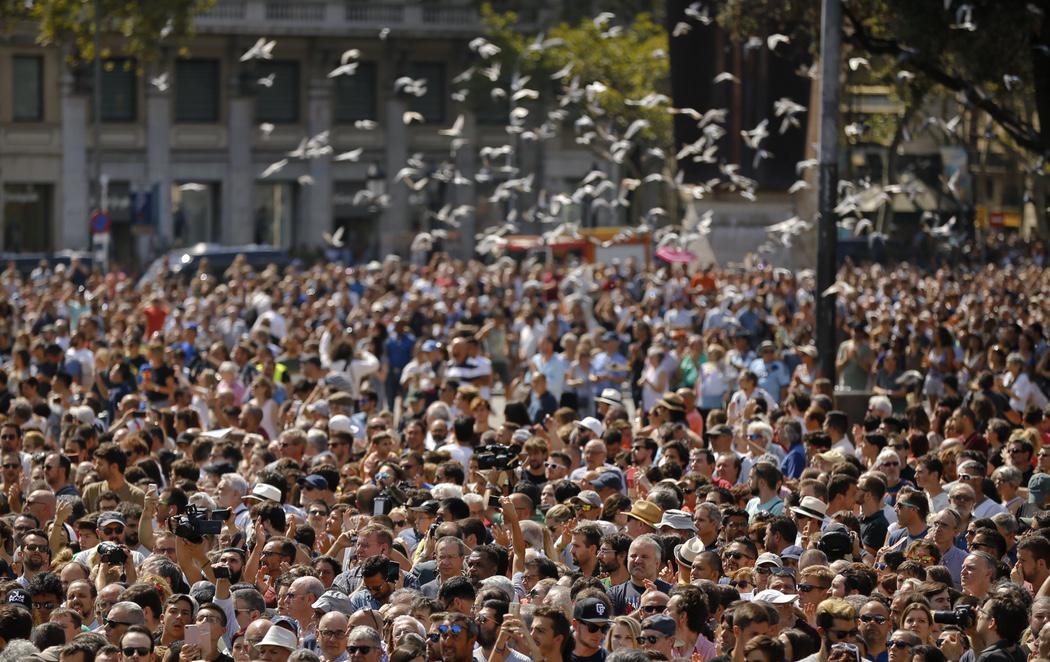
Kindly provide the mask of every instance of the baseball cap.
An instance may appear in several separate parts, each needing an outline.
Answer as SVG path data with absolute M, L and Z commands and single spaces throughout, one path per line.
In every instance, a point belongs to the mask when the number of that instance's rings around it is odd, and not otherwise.
M 782 567 L 782 559 L 775 554 L 769 552 L 765 552 L 759 556 L 755 563 L 755 567 L 758 567 L 764 564 L 770 564 L 776 567 Z
M 330 418 L 328 427 L 330 434 L 346 433 L 347 434 L 356 435 L 359 430 L 357 426 L 353 424 L 348 416 L 340 414 Z
M 804 550 L 799 546 L 792 545 L 783 549 L 780 555 L 780 559 L 790 559 L 799 560 Z
M 411 508 L 411 510 L 418 512 L 423 512 L 433 516 L 437 514 L 440 506 L 440 504 L 437 500 L 431 499 L 425 501 L 419 505 Z
M 268 646 L 274 646 L 288 649 L 290 651 L 294 651 L 298 646 L 298 642 L 297 635 L 288 629 L 281 627 L 271 627 L 257 645 L 257 647 Z M 275 624 L 278 619 L 274 619 Z M 282 619 L 287 617 L 278 617 Z
M 305 477 L 301 477 L 296 482 L 301 486 L 311 489 L 328 490 L 329 488 L 327 479 L 325 477 L 318 474 L 312 474 Z
M 601 489 L 611 489 L 618 490 L 622 489 L 622 482 L 619 475 L 614 471 L 603 471 L 595 478 L 589 482 L 596 490 Z
M 1050 474 L 1042 473 L 1036 473 L 1030 478 L 1028 483 L 1029 495 L 1029 503 L 1041 503 L 1043 499 L 1050 491 Z
M 587 504 L 593 507 L 601 508 L 603 504 L 599 495 L 594 490 L 584 490 L 569 500 L 577 500 Z
M 30 594 L 25 590 L 20 588 L 16 588 L 9 591 L 6 599 L 6 603 L 20 606 L 30 611 L 32 607 Z
M 597 419 L 593 417 L 587 417 L 582 420 L 574 422 L 576 426 L 586 429 L 592 432 L 595 436 L 600 437 L 604 434 L 604 425 Z
M 668 637 L 673 637 L 676 633 L 676 623 L 674 619 L 664 614 L 658 614 L 645 618 L 641 624 L 641 630 L 655 630 Z
M 114 511 L 106 511 L 101 513 L 98 519 L 97 526 L 101 528 L 111 523 L 118 523 L 123 526 L 128 526 L 125 518 L 121 513 Z
M 764 601 L 773 604 L 788 604 L 796 601 L 798 596 L 785 594 L 780 591 L 773 589 L 766 589 L 754 595 L 752 600 Z
M 576 602 L 573 613 L 573 618 L 580 621 L 595 623 L 607 623 L 610 621 L 609 612 L 604 602 L 597 598 L 586 598 Z
M 713 426 L 705 432 L 705 436 L 710 437 L 716 437 L 726 435 L 731 436 L 733 435 L 733 431 L 731 427 L 723 424 Z
M 326 613 L 336 611 L 346 614 L 353 612 L 349 596 L 342 592 L 334 589 L 331 589 L 324 592 L 310 607 L 320 610 Z
M 515 430 L 512 436 L 511 441 L 514 443 L 523 443 L 527 441 L 532 436 L 530 432 L 527 428 L 520 428 Z

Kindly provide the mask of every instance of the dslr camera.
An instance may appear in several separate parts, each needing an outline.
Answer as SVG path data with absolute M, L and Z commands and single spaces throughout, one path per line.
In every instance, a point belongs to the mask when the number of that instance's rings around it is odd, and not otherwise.
M 101 542 L 97 547 L 97 552 L 101 561 L 114 565 L 123 565 L 127 559 L 127 553 L 117 544 L 110 542 Z
M 972 626 L 975 621 L 975 611 L 973 607 L 968 605 L 963 605 L 951 610 L 935 611 L 932 612 L 934 623 L 946 625 L 954 625 L 964 630 Z
M 520 456 L 522 449 L 521 444 L 514 444 L 510 446 L 505 446 L 497 444 L 492 444 L 477 447 L 474 454 L 479 470 L 487 470 L 510 471 L 516 468 L 520 463 Z
M 171 518 L 169 526 L 176 535 L 193 543 L 201 543 L 204 535 L 216 535 L 220 533 L 222 528 L 222 523 L 230 517 L 230 509 L 216 509 L 209 514 L 208 510 L 189 505 L 185 514 Z

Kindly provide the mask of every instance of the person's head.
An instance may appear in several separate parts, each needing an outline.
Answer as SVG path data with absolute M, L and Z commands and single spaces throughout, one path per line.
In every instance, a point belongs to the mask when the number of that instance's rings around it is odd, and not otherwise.
M 29 579 L 26 589 L 31 598 L 33 616 L 35 624 L 47 622 L 52 611 L 61 605 L 63 593 L 63 586 L 58 576 L 49 572 L 42 572 Z
M 815 620 L 816 628 L 822 639 L 822 646 L 825 650 L 829 650 L 833 644 L 844 642 L 855 643 L 858 634 L 856 612 L 852 605 L 847 601 L 837 598 L 829 598 L 822 601 L 817 607 Z
M 929 607 L 921 602 L 910 602 L 902 609 L 898 625 L 900 629 L 906 630 L 916 633 L 925 644 L 929 639 L 930 633 L 933 624 L 933 618 L 932 613 Z
M 886 643 L 889 662 L 909 662 L 912 658 L 912 650 L 916 647 L 922 644 L 921 638 L 914 633 L 906 630 L 898 629 L 893 632 L 887 640 Z
M 662 545 L 653 535 L 643 535 L 632 542 L 628 551 L 627 568 L 632 580 L 637 584 L 641 584 L 645 579 L 656 581 L 662 562 Z
M 166 600 L 162 622 L 165 639 L 179 640 L 184 638 L 186 626 L 192 623 L 196 613 L 194 601 L 187 595 L 176 594 Z
M 323 615 L 319 621 L 316 634 L 319 648 L 327 659 L 333 659 L 339 656 L 346 648 L 348 637 L 348 617 L 342 613 L 335 610 Z
M 751 602 L 737 605 L 732 611 L 732 628 L 736 646 L 744 646 L 754 637 L 768 634 L 770 627 L 770 611 L 762 604 Z
M 895 486 L 900 480 L 902 462 L 900 457 L 896 451 L 885 447 L 878 455 L 872 468 L 883 473 L 886 477 L 889 486 Z
M 51 554 L 47 533 L 41 529 L 31 529 L 22 536 L 21 548 L 22 562 L 26 569 L 32 572 L 39 572 L 50 564 Z
M 248 627 L 252 622 L 261 617 L 266 608 L 264 597 L 259 591 L 253 588 L 244 588 L 233 592 L 232 596 L 234 600 L 234 611 L 239 626 L 243 629 Z
M 1027 606 L 1019 599 L 1011 595 L 997 592 L 994 596 L 986 600 L 977 611 L 977 618 L 976 627 L 979 632 L 993 632 L 994 636 L 988 639 L 992 641 L 999 639 L 1010 641 L 1019 641 L 1021 635 L 1028 624 Z
M 676 623 L 674 619 L 664 614 L 658 614 L 645 618 L 641 623 L 641 633 L 638 639 L 641 650 L 652 653 L 659 653 L 672 660 L 673 650 L 677 629 Z
M 500 551 L 495 545 L 483 544 L 475 547 L 466 558 L 466 576 L 476 585 L 485 579 L 498 573 L 500 565 Z
M 758 635 L 747 641 L 743 650 L 745 662 L 784 662 L 785 658 L 785 647 L 783 643 L 777 639 L 767 635 Z
M 948 551 L 950 546 L 954 545 L 955 539 L 958 535 L 962 520 L 958 512 L 954 508 L 950 507 L 937 512 L 930 517 L 930 536 L 935 544 L 942 553 Z
M 364 562 L 361 572 L 363 587 L 369 592 L 373 599 L 382 604 L 386 603 L 394 589 L 394 583 L 388 574 L 397 563 L 385 557 L 371 557 Z M 315 580 L 318 591 L 307 603 L 307 607 L 323 593 L 323 586 L 319 580 Z
M 1039 584 L 1050 574 L 1050 540 L 1040 534 L 1024 537 L 1017 545 L 1017 562 L 1024 579 L 1034 585 Z
M 880 646 L 885 642 L 887 635 L 893 626 L 889 607 L 884 600 L 870 599 L 859 610 L 859 627 L 860 633 L 869 644 L 869 646 L 875 645 Z
M 964 559 L 960 573 L 962 591 L 966 594 L 981 598 L 987 593 L 995 575 L 996 563 L 993 557 L 984 552 L 972 552 Z
M 378 662 L 383 656 L 381 633 L 374 628 L 366 625 L 359 625 L 350 630 L 346 646 L 348 657 L 352 662 Z
M 554 607 L 543 605 L 535 609 L 531 626 L 530 633 L 542 653 L 548 655 L 560 652 L 563 660 L 569 660 L 575 644 L 569 619 L 563 611 Z
M 132 625 L 120 637 L 118 646 L 121 651 L 122 659 L 131 662 L 155 662 L 155 650 L 154 641 L 150 632 L 147 628 L 141 625 Z
M 94 468 L 102 480 L 113 480 L 122 477 L 127 467 L 127 456 L 123 449 L 117 443 L 107 442 L 100 445 L 92 455 Z
M 94 613 L 97 591 L 94 584 L 89 579 L 77 579 L 70 582 L 66 589 L 65 596 L 65 605 L 80 614 L 81 618 L 87 622 L 95 621 Z
M 103 618 L 104 633 L 111 644 L 118 645 L 122 637 L 132 625 L 144 626 L 145 620 L 144 612 L 140 605 L 132 602 L 118 602 L 111 607 L 107 616 Z
M 477 622 L 466 614 L 458 612 L 451 612 L 446 614 L 438 630 L 440 638 L 442 662 L 468 662 L 472 659 L 474 646 L 478 639 L 479 631 Z

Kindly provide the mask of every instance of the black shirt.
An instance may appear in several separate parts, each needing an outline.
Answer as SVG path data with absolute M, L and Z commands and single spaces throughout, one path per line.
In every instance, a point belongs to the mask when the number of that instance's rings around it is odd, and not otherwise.
M 1026 662 L 1027 657 L 1020 645 L 1016 642 L 1011 642 L 1004 640 L 999 640 L 982 651 L 976 658 L 976 662 Z
M 600 648 L 595 654 L 588 656 L 580 656 L 573 652 L 570 657 L 570 662 L 605 662 L 607 656 L 607 652 L 604 648 Z
M 888 528 L 888 522 L 882 510 L 880 509 L 870 516 L 861 518 L 860 522 L 861 528 L 861 539 L 863 545 L 874 549 L 878 549 L 882 547 L 885 541 Z
M 613 611 L 616 616 L 629 615 L 639 607 L 641 595 L 646 591 L 644 586 L 635 585 L 629 578 L 626 582 L 611 587 L 608 592 L 613 607 Z M 671 585 L 660 579 L 656 579 L 654 583 L 659 591 L 666 593 L 670 590 Z

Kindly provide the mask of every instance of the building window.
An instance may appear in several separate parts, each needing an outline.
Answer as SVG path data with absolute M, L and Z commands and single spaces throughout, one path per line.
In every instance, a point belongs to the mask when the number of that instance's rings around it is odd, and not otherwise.
M 102 111 L 101 118 L 103 122 L 134 122 L 137 115 L 137 76 L 135 62 L 129 59 L 114 59 L 103 62 L 101 106 Z
M 177 122 L 196 123 L 217 122 L 219 118 L 219 60 L 183 60 L 176 62 L 175 109 L 175 118 Z
M 412 97 L 409 104 L 412 111 L 418 112 L 423 116 L 425 123 L 445 123 L 445 105 L 447 97 L 446 91 L 445 68 L 444 63 L 436 62 L 416 62 L 410 64 L 410 76 L 414 79 L 422 78 L 426 80 L 426 94 L 421 97 Z
M 219 205 L 221 186 L 219 182 L 203 182 L 197 181 L 174 183 L 171 189 L 173 227 L 173 245 L 178 246 L 186 246 L 201 242 L 216 242 L 220 240 Z
M 360 120 L 375 120 L 377 116 L 377 65 L 373 62 L 360 62 L 354 75 L 340 76 L 335 79 L 335 123 L 350 123 Z
M 257 89 L 256 102 L 256 120 L 260 122 L 285 123 L 296 123 L 299 118 L 299 104 L 300 91 L 298 62 L 289 62 L 274 61 L 259 63 L 257 67 L 258 79 L 273 77 L 271 86 L 259 85 Z
M 14 56 L 12 63 L 13 73 L 12 77 L 13 87 L 12 95 L 13 101 L 13 120 L 18 121 L 39 121 L 43 119 L 43 58 L 38 56 Z
M 51 241 L 52 213 L 52 184 L 22 184 L 6 183 L 3 188 L 3 205 L 2 250 L 14 252 L 43 252 L 52 250 Z

